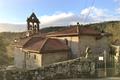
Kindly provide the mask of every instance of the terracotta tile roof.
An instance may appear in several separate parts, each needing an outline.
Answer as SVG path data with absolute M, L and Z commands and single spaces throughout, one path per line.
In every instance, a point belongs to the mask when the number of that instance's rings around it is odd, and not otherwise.
M 75 26 L 71 26 L 73 27 L 69 27 L 63 30 L 58 31 L 50 33 L 48 33 L 48 36 L 66 36 L 79 35 L 93 35 L 91 36 L 96 35 L 100 35 L 100 32 L 90 27 L 79 27 L 79 32 L 78 34 L 77 27 Z
M 66 44 L 59 40 L 58 39 L 48 38 L 46 42 L 43 46 L 41 50 L 41 51 L 46 52 L 55 51 L 60 50 L 58 51 L 63 50 L 68 50 L 68 46 Z
M 23 49 L 31 50 L 38 51 L 41 49 L 46 39 L 47 38 L 37 37 L 33 37 L 27 42 L 26 43 L 23 47 Z
M 50 52 L 61 51 L 70 49 L 68 47 L 68 46 L 59 40 L 58 39 L 48 38 L 37 37 L 33 37 L 24 45 L 23 49 L 26 50 L 30 51 L 28 50 L 32 51 L 45 52 L 45 53 Z
M 14 42 L 13 45 L 17 47 L 23 47 L 25 43 L 29 41 L 32 37 L 46 37 L 46 33 L 39 32 L 33 35 L 28 36 L 30 37 L 26 37 L 26 35 L 25 35 L 22 37 L 18 39 L 17 40 L 16 38 L 17 42 Z
M 100 35 L 100 32 L 94 29 L 89 27 L 84 27 L 86 28 L 81 28 L 80 30 L 80 34 L 87 35 Z

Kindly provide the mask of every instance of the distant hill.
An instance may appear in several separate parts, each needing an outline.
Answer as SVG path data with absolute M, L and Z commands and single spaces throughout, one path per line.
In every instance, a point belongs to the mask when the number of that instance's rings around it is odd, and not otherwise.
M 51 27 L 42 28 L 41 31 L 46 33 L 50 32 L 57 31 L 61 29 L 67 28 L 67 26 L 49 26 Z
M 0 23 L 0 32 L 22 32 L 26 30 L 27 29 L 25 24 L 14 24 L 4 23 Z
M 13 32 L 3 32 L 1 33 L 0 34 L 0 65 L 11 64 L 13 64 L 13 45 L 12 47 L 11 42 L 13 42 L 14 39 L 17 38 L 21 37 L 24 33 L 20 33 L 19 31 L 19 33 Z M 117 39 L 120 39 L 120 21 L 109 21 L 111 22 L 106 22 L 91 24 L 84 25 L 85 28 L 87 26 L 92 27 L 96 29 L 101 31 L 105 31 L 113 34 L 113 35 L 110 39 L 110 41 L 113 41 Z M 41 31 L 44 32 L 48 32 L 57 31 L 61 29 L 67 28 L 67 26 L 61 26 L 57 27 L 56 25 L 56 27 L 50 26 L 52 27 L 42 28 Z

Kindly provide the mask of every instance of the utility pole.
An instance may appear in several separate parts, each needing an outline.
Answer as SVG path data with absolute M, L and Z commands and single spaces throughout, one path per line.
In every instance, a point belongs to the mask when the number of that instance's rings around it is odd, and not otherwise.
M 80 55 L 80 27 L 81 27 L 78 21 L 77 23 L 77 27 L 78 39 L 78 52 Z M 76 57 L 76 56 L 75 55 L 75 57 Z

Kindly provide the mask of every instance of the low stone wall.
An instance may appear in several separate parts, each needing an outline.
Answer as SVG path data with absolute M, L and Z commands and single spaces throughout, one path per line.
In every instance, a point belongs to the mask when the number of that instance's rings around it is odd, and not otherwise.
M 26 71 L 25 70 L 21 71 L 16 70 L 6 71 L 0 71 L 0 80 L 53 80 L 58 79 L 73 78 L 89 77 L 92 77 L 95 73 L 95 63 L 87 59 L 80 58 L 76 58 L 78 59 L 70 60 L 66 61 L 57 63 L 43 67 L 42 67 L 38 69 Z

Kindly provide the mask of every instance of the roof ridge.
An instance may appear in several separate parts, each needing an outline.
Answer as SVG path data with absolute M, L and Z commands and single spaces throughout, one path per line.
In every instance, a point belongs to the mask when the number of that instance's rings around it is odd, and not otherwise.
M 45 44 L 49 38 L 46 38 L 44 42 L 43 42 L 41 47 L 40 48 L 39 52 L 40 52 Z

